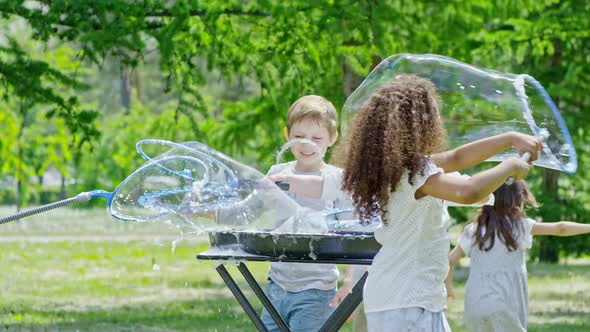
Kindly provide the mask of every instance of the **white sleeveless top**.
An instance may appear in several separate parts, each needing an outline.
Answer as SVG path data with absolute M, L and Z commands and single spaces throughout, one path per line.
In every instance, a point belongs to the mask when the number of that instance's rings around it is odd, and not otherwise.
M 426 196 L 418 200 L 414 198 L 415 193 L 431 175 L 445 172 L 429 160 L 423 175 L 415 174 L 413 186 L 408 183 L 408 170 L 405 171 L 395 192 L 391 192 L 387 212 L 387 224 L 380 225 L 375 232 L 376 239 L 382 246 L 368 270 L 369 274 L 364 289 L 364 297 L 365 312 L 375 312 L 413 307 L 420 307 L 436 313 L 444 309 L 446 302 L 446 292 L 444 280 L 448 271 L 448 256 L 450 245 L 447 229 L 449 220 L 446 216 L 446 208 L 443 200 L 430 196 Z

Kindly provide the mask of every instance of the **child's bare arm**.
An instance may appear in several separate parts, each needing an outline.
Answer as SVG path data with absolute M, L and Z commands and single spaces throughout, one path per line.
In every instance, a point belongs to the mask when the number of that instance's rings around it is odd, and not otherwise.
M 416 199 L 427 195 L 462 204 L 474 204 L 481 201 L 498 188 L 508 177 L 512 176 L 519 178 L 525 177 L 531 166 L 518 158 L 509 158 L 495 167 L 479 173 L 471 177 L 459 177 L 447 174 L 437 174 L 430 176 L 423 186 L 416 192 Z
M 531 234 L 536 235 L 542 235 L 565 236 L 571 236 L 590 233 L 590 224 L 586 224 L 564 221 L 552 223 L 535 223 L 531 231 Z
M 531 153 L 531 161 L 537 160 L 537 152 L 543 148 L 541 140 L 536 137 L 515 132 L 506 133 L 487 138 L 481 139 L 464 145 L 452 150 L 431 155 L 431 157 L 436 165 L 444 169 L 446 173 L 465 169 L 473 166 L 502 151 L 512 147 L 521 155 L 528 151 Z
M 285 174 L 276 174 L 268 176 L 272 181 L 276 182 L 280 181 L 289 183 L 289 191 L 311 198 L 320 198 L 322 194 L 323 190 L 324 180 L 322 176 L 316 175 L 307 175 Z
M 347 295 L 351 292 L 353 286 L 352 283 L 353 266 L 349 264 L 346 268 L 345 273 L 343 280 L 342 287 L 339 288 L 336 294 L 331 301 L 329 305 L 331 307 L 335 306 L 342 302 Z
M 454 249 L 450 252 L 448 257 L 449 259 L 449 270 L 447 276 L 445 280 L 445 284 L 447 291 L 447 297 L 451 298 L 455 298 L 454 289 L 452 283 L 454 270 L 458 262 L 464 255 L 464 253 L 460 245 L 457 244 Z

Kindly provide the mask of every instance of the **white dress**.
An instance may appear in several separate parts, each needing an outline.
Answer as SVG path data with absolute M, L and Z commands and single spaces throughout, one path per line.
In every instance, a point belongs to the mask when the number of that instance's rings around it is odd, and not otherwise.
M 447 230 L 448 220 L 444 201 L 431 196 L 426 196 L 416 200 L 415 194 L 431 175 L 445 172 L 431 161 L 428 162 L 423 175 L 416 174 L 412 185 L 408 181 L 408 171 L 404 173 L 395 191 L 391 193 L 387 210 L 387 224 L 380 225 L 375 232 L 376 240 L 383 246 L 368 269 L 369 273 L 364 289 L 363 298 L 370 331 L 450 331 L 443 312 L 446 302 L 446 291 L 444 282 L 448 269 L 448 255 L 450 244 Z
M 468 331 L 526 331 L 528 308 L 527 273 L 525 253 L 532 246 L 532 236 L 531 231 L 535 221 L 531 219 L 522 219 L 522 228 L 516 232 L 518 247 L 515 251 L 509 251 L 504 243 L 496 237 L 494 246 L 488 251 L 480 250 L 478 246 L 473 245 L 473 235 L 476 229 L 476 224 L 469 224 L 459 238 L 459 244 L 463 250 L 471 259 L 469 275 L 465 288 L 464 321 Z

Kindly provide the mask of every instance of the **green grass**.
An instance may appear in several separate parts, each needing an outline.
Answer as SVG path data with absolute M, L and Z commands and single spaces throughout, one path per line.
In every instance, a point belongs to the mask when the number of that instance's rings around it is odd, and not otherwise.
M 168 237 L 174 237 L 179 233 L 163 223 L 151 222 L 141 223 L 120 221 L 111 217 L 106 208 L 102 209 L 81 209 L 59 208 L 12 222 L 1 225 L 0 236 L 5 237 L 22 237 L 33 238 L 37 236 L 45 238 L 49 236 L 53 238 L 63 236 L 67 237 L 80 236 L 88 238 L 105 236 L 114 237 L 120 236 L 133 237 L 147 236 L 155 239 L 156 235 Z M 16 210 L 12 207 L 0 206 L 0 216 L 4 217 L 15 214 Z M 34 207 L 26 207 L 22 211 L 28 210 Z
M 241 313 L 241 309 L 216 273 L 211 262 L 200 262 L 195 259 L 195 254 L 207 248 L 206 242 L 198 245 L 185 241 L 178 245 L 173 253 L 169 246 L 160 246 L 144 241 L 112 242 L 108 241 L 58 242 L 0 242 L 0 265 L 3 272 L 0 281 L 2 299 L 0 305 L 0 329 L 11 330 L 17 327 L 45 331 L 214 331 L 237 330 L 252 331 L 248 319 Z M 262 279 L 269 265 L 256 264 L 251 267 L 256 278 Z
M 164 225 L 124 223 L 110 218 L 103 209 L 85 211 L 62 209 L 42 217 L 38 216 L 18 222 L 0 225 L 0 331 L 256 331 L 215 270 L 212 262 L 195 260 L 195 255 L 209 247 L 203 236 L 181 241 L 173 252 L 172 245 L 177 233 Z M 529 331 L 581 331 L 590 326 L 590 261 L 575 260 L 562 265 L 529 264 L 529 286 L 530 300 Z M 450 303 L 446 314 L 454 331 L 465 331 L 462 325 L 463 297 L 466 268 L 457 270 L 457 299 Z M 268 263 L 247 263 L 257 280 L 265 281 Z M 244 290 L 249 289 L 234 266 L 229 268 Z M 262 307 L 251 292 L 245 292 L 257 309 Z M 10 214 L 7 209 L 0 209 L 1 216 Z M 350 324 L 346 324 L 343 331 L 351 331 Z

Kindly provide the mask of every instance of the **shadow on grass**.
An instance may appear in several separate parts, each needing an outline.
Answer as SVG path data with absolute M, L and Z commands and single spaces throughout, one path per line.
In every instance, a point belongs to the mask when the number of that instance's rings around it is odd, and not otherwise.
M 63 310 L 53 310 L 49 308 L 45 310 L 26 310 L 24 314 L 12 312 L 0 311 L 0 316 L 7 316 L 23 315 L 17 318 L 23 323 L 0 324 L 0 331 L 141 331 L 257 331 L 250 320 L 243 312 L 236 300 L 232 298 L 225 299 L 214 299 L 203 301 L 194 301 L 174 302 L 160 305 L 146 304 L 130 306 L 124 306 L 107 310 L 102 309 L 96 310 L 87 309 L 83 311 Z
M 590 278 L 590 264 L 561 264 L 539 263 L 533 263 L 529 262 L 527 265 L 528 274 L 529 278 L 533 277 L 536 278 L 540 278 L 549 277 L 557 279 L 560 278 L 569 278 L 575 276 L 586 278 Z
M 528 323 L 528 332 L 557 332 L 588 331 L 589 329 L 588 325 L 581 322 L 576 322 L 568 323 L 565 322 L 561 323 L 542 323 L 536 324 Z M 585 312 L 583 315 L 587 315 Z

